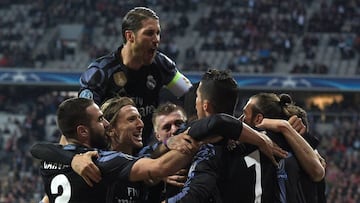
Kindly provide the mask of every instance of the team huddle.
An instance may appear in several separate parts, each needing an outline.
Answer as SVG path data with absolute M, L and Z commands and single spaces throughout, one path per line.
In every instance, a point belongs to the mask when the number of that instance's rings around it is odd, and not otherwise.
M 243 108 L 242 116 L 238 118 L 233 115 L 239 99 L 239 90 L 236 82 L 229 72 L 215 69 L 210 69 L 204 73 L 199 83 L 193 84 L 178 70 L 174 62 L 158 50 L 160 39 L 160 28 L 159 19 L 154 11 L 144 7 L 136 7 L 125 15 L 122 25 L 123 45 L 115 51 L 92 62 L 80 78 L 80 86 L 79 97 L 67 99 L 60 104 L 57 111 L 57 124 L 63 136 L 59 144 L 45 143 L 36 143 L 31 150 L 32 155 L 41 160 L 40 173 L 43 179 L 45 194 L 41 202 L 98 202 L 216 202 L 290 202 L 325 202 L 325 160 L 315 151 L 320 141 L 308 133 L 307 113 L 297 105 L 288 94 L 260 93 L 252 96 Z M 160 91 L 164 86 L 179 99 L 179 103 L 164 102 L 160 103 L 159 97 Z

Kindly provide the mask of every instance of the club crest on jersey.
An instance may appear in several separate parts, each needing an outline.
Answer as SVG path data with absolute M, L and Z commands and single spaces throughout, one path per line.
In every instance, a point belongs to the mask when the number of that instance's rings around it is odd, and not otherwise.
M 125 85 L 127 82 L 127 78 L 124 72 L 118 72 L 114 74 L 113 77 L 115 84 L 121 87 L 125 86 Z
M 148 89 L 153 90 L 156 86 L 156 82 L 153 76 L 152 75 L 148 75 L 147 78 L 147 80 L 146 85 Z

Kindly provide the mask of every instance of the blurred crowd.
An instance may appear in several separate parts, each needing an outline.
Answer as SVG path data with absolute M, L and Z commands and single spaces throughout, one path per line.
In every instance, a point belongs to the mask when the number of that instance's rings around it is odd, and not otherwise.
M 169 2 L 162 0 L 154 0 L 148 1 L 140 0 L 130 1 L 96 0 L 55 1 L 45 0 L 14 0 L 16 1 L 0 1 L 0 36 L 2 40 L 0 44 L 0 67 L 44 67 L 47 61 L 62 59 L 68 54 L 77 54 L 58 36 L 49 41 L 48 47 L 36 47 L 52 28 L 60 24 L 73 23 L 82 23 L 83 27 L 80 45 L 81 49 L 88 54 L 90 60 L 116 49 L 111 42 L 112 47 L 105 46 L 106 42 L 98 44 L 99 38 L 94 36 L 95 29 L 99 29 L 105 39 L 115 39 L 116 45 L 121 45 L 121 18 L 127 11 L 135 6 L 149 6 L 161 14 L 162 39 L 160 48 L 170 57 L 190 71 L 200 71 L 212 64 L 207 64 L 206 57 L 199 57 L 201 52 L 207 51 L 226 52 L 231 52 L 231 56 L 228 61 L 223 62 L 222 66 L 233 71 L 242 71 L 243 66 L 252 65 L 256 68 L 252 72 L 269 73 L 274 72 L 278 61 L 289 62 L 294 54 L 304 53 L 306 61 L 294 65 L 289 73 L 299 73 L 326 74 L 330 72 L 328 65 L 320 61 L 315 60 L 321 46 L 331 46 L 336 48 L 340 60 L 348 60 L 355 59 L 360 51 L 359 14 L 360 0 L 311 1 L 313 0 L 299 1 L 264 0 L 258 1 L 252 0 L 242 1 L 232 0 L 224 2 L 219 0 L 211 0 L 204 2 L 196 0 L 178 0 Z M 175 38 L 179 36 L 191 38 L 194 31 L 199 33 L 198 40 L 199 46 L 182 47 L 180 50 Z M 330 33 L 331 37 L 325 45 L 319 42 L 322 33 Z M 200 16 L 188 30 L 195 12 Z M 295 53 L 294 48 L 299 40 L 303 43 Z M 81 68 L 85 68 L 88 62 L 86 61 Z M 184 57 L 178 58 L 182 51 Z
M 67 96 L 54 95 L 50 93 L 41 93 L 41 91 L 29 89 L 21 91 L 10 88 L 0 90 L 0 115 L 1 119 L 0 126 L 0 160 L 1 164 L 0 175 L 0 203 L 38 203 L 44 193 L 41 177 L 39 175 L 38 166 L 39 162 L 35 161 L 29 153 L 29 148 L 34 142 L 47 140 L 48 141 L 58 141 L 60 136 L 59 131 L 53 131 L 47 132 L 46 127 L 50 125 L 55 126 L 55 120 L 46 121 L 47 115 L 54 115 L 58 104 Z
M 143 0 L 125 1 L 103 0 L 88 0 L 62 1 L 40 0 L 31 1 L 29 0 L 22 0 L 6 1 L 0 1 L 0 25 L 1 29 L 0 34 L 1 41 L 0 46 L 0 67 L 34 67 L 39 65 L 41 68 L 47 61 L 59 59 L 63 59 L 70 49 L 65 41 L 56 36 L 50 40 L 49 46 L 37 49 L 36 45 L 38 45 L 46 33 L 60 24 L 79 23 L 84 25 L 82 32 L 81 43 L 81 47 L 88 52 L 91 59 L 109 51 L 106 47 L 99 47 L 94 44 L 93 33 L 95 27 L 101 27 L 103 36 L 117 36 L 119 46 L 121 43 L 121 23 L 117 24 L 114 20 L 120 16 L 124 16 L 127 11 L 136 6 L 151 6 L 157 4 L 162 5 L 160 9 L 175 12 L 183 11 L 187 10 L 195 5 L 192 0 L 177 0 L 170 3 L 162 0 L 145 1 Z M 179 23 L 170 22 L 162 25 L 165 31 L 172 35 L 169 36 L 175 37 L 179 30 L 185 29 L 188 23 L 185 15 L 185 20 L 180 19 Z M 170 56 L 176 57 L 176 53 L 170 54 L 174 50 L 170 39 L 163 38 L 163 49 L 168 50 Z M 116 49 L 116 47 L 111 48 Z
M 360 7 L 360 0 L 304 1 L 291 0 L 287 1 L 275 0 L 251 0 L 245 1 L 231 0 L 227 1 L 211 0 L 204 2 L 197 0 L 149 0 L 118 1 L 114 0 L 68 0 L 62 1 L 40 0 L 1 0 L 0 5 L 0 67 L 36 67 L 43 68 L 46 62 L 64 58 L 68 50 L 65 43 L 57 38 L 51 40 L 48 47 L 37 49 L 37 46 L 49 30 L 62 23 L 81 22 L 84 26 L 81 39 L 81 48 L 93 59 L 115 49 L 97 45 L 94 38 L 94 29 L 100 27 L 103 35 L 107 37 L 115 37 L 121 44 L 121 27 L 117 19 L 135 6 L 144 6 L 155 7 L 158 13 L 177 13 L 176 18 L 161 18 L 162 33 L 161 48 L 167 55 L 191 71 L 204 71 L 211 65 L 199 58 L 201 51 L 215 51 L 232 52 L 231 58 L 223 65 L 235 72 L 240 71 L 245 65 L 254 65 L 254 72 L 273 73 L 278 61 L 288 62 L 294 53 L 295 42 L 301 40 L 301 51 L 307 60 L 294 64 L 289 73 L 316 74 L 329 74 L 329 67 L 321 61 L 315 61 L 321 42 L 321 33 L 330 33 L 326 46 L 337 49 L 341 60 L 352 60 L 358 56 L 360 49 L 360 15 L 357 11 Z M 55 126 L 55 120 L 48 119 L 49 115 L 54 115 L 57 105 L 70 95 L 31 89 L 19 92 L 16 88 L 2 88 L 0 92 L 0 162 L 2 163 L 0 171 L 0 203 L 38 202 L 44 193 L 38 171 L 38 162 L 30 157 L 29 148 L 35 141 L 55 141 L 59 140 L 59 132 L 55 129 L 47 126 Z M 309 109 L 314 133 L 321 138 L 320 152 L 327 160 L 326 178 L 328 202 L 337 203 L 353 203 L 360 202 L 360 163 L 360 120 L 358 107 L 352 103 L 334 103 L 323 110 L 313 107 Z M 175 38 L 189 35 L 190 13 L 204 13 L 194 25 L 191 31 L 196 30 L 201 43 L 199 47 L 192 46 L 183 50 L 178 48 Z M 331 118 L 325 121 L 332 127 L 332 131 L 318 132 L 316 128 L 318 123 L 323 123 L 323 116 Z M 184 62 L 178 61 L 182 51 L 184 54 Z M 313 7 L 315 1 L 319 6 Z
M 34 142 L 45 141 L 57 142 L 61 133 L 55 128 L 49 128 L 49 126 L 56 126 L 54 116 L 57 105 L 64 99 L 71 96 L 70 95 L 53 92 L 26 90 L 21 91 L 8 89 L 0 92 L 0 113 L 2 116 L 7 115 L 0 123 L 0 161 L 2 165 L 0 172 L 0 203 L 34 203 L 38 202 L 43 194 L 41 179 L 38 173 L 38 161 L 33 159 L 29 153 L 29 148 Z M 321 144 L 318 151 L 325 157 L 327 162 L 326 173 L 326 178 L 327 186 L 326 190 L 328 202 L 337 203 L 355 203 L 360 201 L 360 165 L 358 161 L 360 158 L 360 120 L 359 109 L 354 103 L 334 103 L 321 110 L 315 105 L 308 109 L 311 131 L 321 139 Z M 318 131 L 316 125 L 325 123 L 333 127 L 331 131 Z M 49 114 L 52 119 L 49 119 Z

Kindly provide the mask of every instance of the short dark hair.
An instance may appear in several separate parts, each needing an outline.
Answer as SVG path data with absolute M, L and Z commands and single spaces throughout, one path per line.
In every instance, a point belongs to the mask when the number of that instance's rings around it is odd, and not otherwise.
M 138 30 L 142 28 L 142 21 L 146 19 L 152 18 L 153 19 L 159 20 L 159 18 L 156 13 L 152 10 L 148 8 L 144 7 L 135 7 L 127 13 L 123 19 L 122 24 L 122 35 L 124 43 L 126 43 L 125 31 L 128 30 L 130 30 L 136 33 Z
M 116 98 L 112 98 L 105 101 L 101 107 L 101 109 L 103 113 L 105 119 L 109 121 L 110 125 L 114 125 L 115 122 L 116 124 L 118 113 L 122 107 L 129 105 L 136 107 L 135 103 L 134 102 L 131 98 L 127 97 L 114 97 Z
M 215 113 L 225 113 L 233 115 L 236 103 L 237 103 L 238 91 L 238 87 L 236 82 L 232 76 L 231 77 L 230 71 L 220 70 L 214 69 L 210 69 L 202 76 L 201 83 L 199 87 L 199 91 L 201 92 L 202 98 L 200 99 L 206 99 L 210 101 L 214 109 Z
M 82 125 L 89 126 L 89 124 L 91 120 L 91 118 L 87 111 L 87 108 L 93 104 L 94 104 L 94 101 L 90 99 L 84 98 L 70 98 L 65 100 L 64 100 L 59 106 L 57 110 L 57 124 L 59 129 L 66 138 L 77 138 L 76 131 L 76 129 L 78 125 Z
M 196 91 L 199 85 L 199 82 L 195 82 L 197 83 L 193 83 L 189 90 L 185 93 L 184 98 L 184 103 L 183 107 L 187 117 L 188 121 L 190 122 L 197 119 L 196 101 Z

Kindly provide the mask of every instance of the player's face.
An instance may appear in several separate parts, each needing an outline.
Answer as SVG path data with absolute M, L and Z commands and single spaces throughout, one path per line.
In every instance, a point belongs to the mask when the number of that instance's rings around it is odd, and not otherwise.
M 159 141 L 163 141 L 164 139 L 169 137 L 173 135 L 179 128 L 184 122 L 185 124 L 185 118 L 181 111 L 178 110 L 171 113 L 167 115 L 161 115 L 157 117 L 156 118 L 155 122 L 156 124 L 155 129 L 156 127 L 156 137 Z
M 201 99 L 202 97 L 200 90 L 199 92 L 200 86 L 202 85 L 201 81 L 196 92 L 196 108 L 198 119 L 200 119 L 206 117 L 205 111 L 203 107 L 203 100 Z
M 253 99 L 249 99 L 249 100 L 246 105 L 245 105 L 243 109 L 243 113 L 241 117 L 243 121 L 244 122 L 250 126 L 253 127 L 255 127 L 254 116 L 252 112 L 252 108 L 254 105 L 254 101 Z
M 95 148 L 104 149 L 107 147 L 106 131 L 109 125 L 109 123 L 104 117 L 101 111 L 97 105 L 93 104 L 87 108 L 88 113 L 90 114 L 92 118 L 89 127 L 90 146 Z
M 118 113 L 117 120 L 114 127 L 114 136 L 118 136 L 114 140 L 119 143 L 112 143 L 112 146 L 116 146 L 118 149 L 113 150 L 120 150 L 127 149 L 131 147 L 130 151 L 143 147 L 142 138 L 142 131 L 144 127 L 144 124 L 138 111 L 137 108 L 131 105 L 127 105 L 122 107 Z
M 158 48 L 160 40 L 160 26 L 159 21 L 151 18 L 142 21 L 142 28 L 138 30 L 135 34 L 134 42 L 132 46 L 133 48 L 134 54 L 138 60 L 142 61 L 143 65 L 147 65 L 151 64 L 156 54 L 156 52 Z

